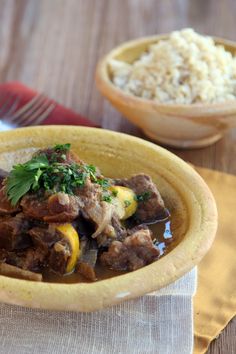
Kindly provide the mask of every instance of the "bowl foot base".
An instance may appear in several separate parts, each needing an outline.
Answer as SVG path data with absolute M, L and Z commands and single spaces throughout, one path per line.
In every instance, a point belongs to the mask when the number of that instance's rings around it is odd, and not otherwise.
M 156 135 L 148 130 L 143 130 L 144 134 L 150 138 L 154 141 L 161 144 L 162 145 L 164 145 L 176 148 L 184 149 L 195 148 L 193 149 L 201 148 L 209 146 L 213 144 L 222 138 L 223 136 L 222 134 L 218 134 L 208 137 L 194 140 L 170 139 Z

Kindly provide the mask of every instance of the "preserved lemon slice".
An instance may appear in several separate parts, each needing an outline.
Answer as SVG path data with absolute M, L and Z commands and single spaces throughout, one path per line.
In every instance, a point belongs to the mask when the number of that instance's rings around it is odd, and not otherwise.
M 127 219 L 133 215 L 136 211 L 138 205 L 136 200 L 136 196 L 133 190 L 129 188 L 122 186 L 112 186 L 108 189 L 114 194 L 115 194 L 114 201 L 113 205 L 114 204 L 118 211 L 118 215 L 119 215 L 121 220 L 123 220 Z
M 71 255 L 67 264 L 66 270 L 66 274 L 72 272 L 75 267 L 79 254 L 79 236 L 77 232 L 73 226 L 69 223 L 65 223 L 67 224 L 62 224 L 58 226 L 57 225 L 57 229 L 69 243 L 71 248 Z

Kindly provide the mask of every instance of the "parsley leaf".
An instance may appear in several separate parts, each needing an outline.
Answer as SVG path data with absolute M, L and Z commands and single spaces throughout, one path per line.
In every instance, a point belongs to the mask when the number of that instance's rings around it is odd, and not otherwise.
M 93 182 L 97 182 L 96 171 L 96 167 L 92 165 L 84 165 L 84 168 L 85 170 L 88 174 Z
M 50 172 L 52 172 L 52 165 L 50 165 L 49 161 L 45 153 L 42 152 L 37 155 L 27 162 L 23 164 L 18 164 L 13 167 L 6 181 L 6 191 L 9 199 L 13 205 L 16 205 L 19 200 L 27 193 L 30 191 L 36 191 L 42 187 L 46 189 L 51 189 L 48 180 L 50 180 Z M 57 145 L 53 148 L 54 150 L 62 153 L 62 154 L 70 149 L 70 144 L 66 144 L 62 145 Z M 64 186 L 61 187 L 64 188 Z
M 66 153 L 70 148 L 70 144 L 66 144 L 62 145 L 58 144 L 51 149 L 51 153 L 47 155 L 42 151 L 35 155 L 32 159 L 25 163 L 13 166 L 13 167 L 6 181 L 6 191 L 9 199 L 13 205 L 16 205 L 19 200 L 28 192 L 35 192 L 41 189 L 55 193 L 62 192 L 69 194 L 74 194 L 75 190 L 80 187 L 83 187 L 87 178 L 90 178 L 93 183 L 98 183 L 102 188 L 104 192 L 102 197 L 105 202 L 112 202 L 112 194 L 106 190 L 110 185 L 108 179 L 97 176 L 96 166 L 91 165 L 87 165 L 75 163 L 64 163 L 64 159 L 66 162 Z M 60 158 L 58 161 L 58 153 Z
M 14 166 L 9 175 L 7 179 L 6 186 L 6 191 L 9 198 L 12 204 L 16 205 L 20 198 L 32 189 L 37 191 L 38 183 L 39 179 L 42 173 L 42 169 L 46 168 L 50 165 L 45 155 L 40 155 L 33 158 L 29 161 L 24 164 L 19 164 Z
M 118 191 L 116 190 L 112 190 L 112 195 L 113 197 L 117 197 L 118 193 Z
M 60 151 L 64 152 L 65 151 L 69 151 L 71 146 L 71 144 L 69 143 L 65 144 L 58 144 L 54 146 L 54 148 L 56 151 Z
M 26 166 L 24 167 L 28 170 L 32 170 L 47 167 L 49 166 L 49 162 L 45 154 L 41 154 L 37 156 L 32 158 L 31 160 L 20 166 Z
M 110 195 L 103 195 L 102 197 L 102 201 L 107 201 L 105 202 L 111 203 L 112 201 L 112 196 Z
M 99 178 L 101 179 L 97 179 L 96 183 L 100 185 L 101 187 L 105 189 L 109 187 L 110 185 L 110 183 L 108 179 L 104 178 Z
M 124 202 L 125 208 L 129 207 L 131 205 L 131 201 L 127 200 L 124 200 Z
M 146 191 L 140 194 L 136 195 L 136 200 L 139 202 L 144 202 L 148 200 L 151 196 L 151 192 L 150 191 Z

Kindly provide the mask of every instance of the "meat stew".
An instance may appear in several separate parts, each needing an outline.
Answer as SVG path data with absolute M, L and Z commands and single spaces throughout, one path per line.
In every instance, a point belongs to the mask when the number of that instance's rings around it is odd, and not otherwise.
M 64 144 L 37 151 L 30 160 L 23 164 L 14 165 L 9 174 L 0 169 L 0 274 L 37 281 L 68 282 L 94 281 L 136 270 L 157 260 L 167 252 L 173 239 L 171 231 L 171 216 L 164 203 L 162 198 L 150 176 L 141 173 L 126 179 L 115 179 L 104 177 L 96 166 L 89 165 L 82 161 L 71 151 L 70 144 Z

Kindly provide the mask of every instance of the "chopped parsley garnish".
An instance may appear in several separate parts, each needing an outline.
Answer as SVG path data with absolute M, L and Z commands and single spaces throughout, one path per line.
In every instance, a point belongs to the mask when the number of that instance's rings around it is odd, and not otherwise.
M 118 193 L 118 191 L 116 190 L 112 190 L 112 192 L 111 192 L 113 197 L 117 197 Z
M 93 182 L 97 182 L 96 171 L 96 167 L 92 165 L 85 165 L 84 167 L 85 171 L 89 174 L 90 177 Z
M 104 194 L 102 197 L 102 201 L 107 201 L 105 202 L 111 203 L 112 201 L 112 196 L 108 194 Z
M 129 207 L 131 205 L 131 201 L 127 200 L 124 201 L 125 208 Z
M 139 202 L 144 202 L 148 200 L 151 196 L 151 192 L 150 191 L 146 191 L 141 194 L 136 195 L 136 200 Z
M 68 194 L 73 194 L 74 190 L 78 187 L 82 187 L 85 183 L 86 179 L 88 176 L 87 172 L 83 170 L 83 166 L 80 166 L 75 163 L 68 165 L 64 165 L 56 163 L 53 163 L 41 176 L 39 187 L 43 188 L 46 190 L 51 191 L 55 193 L 60 191 L 64 192 Z
M 51 149 L 49 149 L 49 151 L 51 150 L 51 153 L 47 153 L 47 155 L 49 159 L 50 163 L 58 162 L 62 162 L 66 161 L 67 157 L 67 153 L 69 152 L 71 145 L 71 144 L 67 143 L 69 144 L 60 144 L 56 145 Z
M 104 178 L 100 178 L 100 179 L 98 178 L 96 182 L 98 184 L 103 188 L 105 189 L 109 187 L 110 185 L 110 183 L 108 179 Z
M 65 152 L 70 150 L 71 144 L 69 143 L 65 144 L 58 144 L 54 146 L 54 150 L 59 151 L 57 152 L 61 151 L 64 152 L 65 150 Z
M 101 200 L 111 203 L 113 198 L 117 196 L 117 191 L 109 191 L 110 183 L 109 179 L 100 176 L 94 165 L 79 164 L 75 162 L 67 162 L 67 153 L 70 149 L 71 144 L 64 144 L 62 145 L 56 145 L 52 148 L 45 151 L 38 152 L 32 159 L 25 163 L 13 166 L 13 167 L 6 181 L 6 191 L 9 199 L 13 205 L 16 205 L 23 196 L 29 192 L 36 192 L 40 190 L 48 191 L 53 193 L 62 192 L 73 195 L 77 188 L 84 186 L 87 178 L 90 178 L 91 182 L 95 183 L 101 186 L 102 190 L 102 195 Z
M 64 192 L 72 195 L 76 188 L 83 186 L 85 184 L 86 178 L 90 177 L 92 182 L 96 182 L 97 180 L 95 167 L 91 165 L 85 165 L 74 163 L 69 164 L 61 163 L 56 160 L 51 160 L 49 155 L 50 162 L 45 153 L 41 152 L 24 164 L 14 165 L 6 181 L 6 191 L 9 199 L 13 205 L 16 205 L 19 200 L 28 192 L 34 192 L 43 189 L 54 193 L 59 192 Z M 70 147 L 70 144 L 65 144 L 63 145 L 57 145 L 52 149 L 64 160 L 66 160 L 65 152 L 69 151 Z

